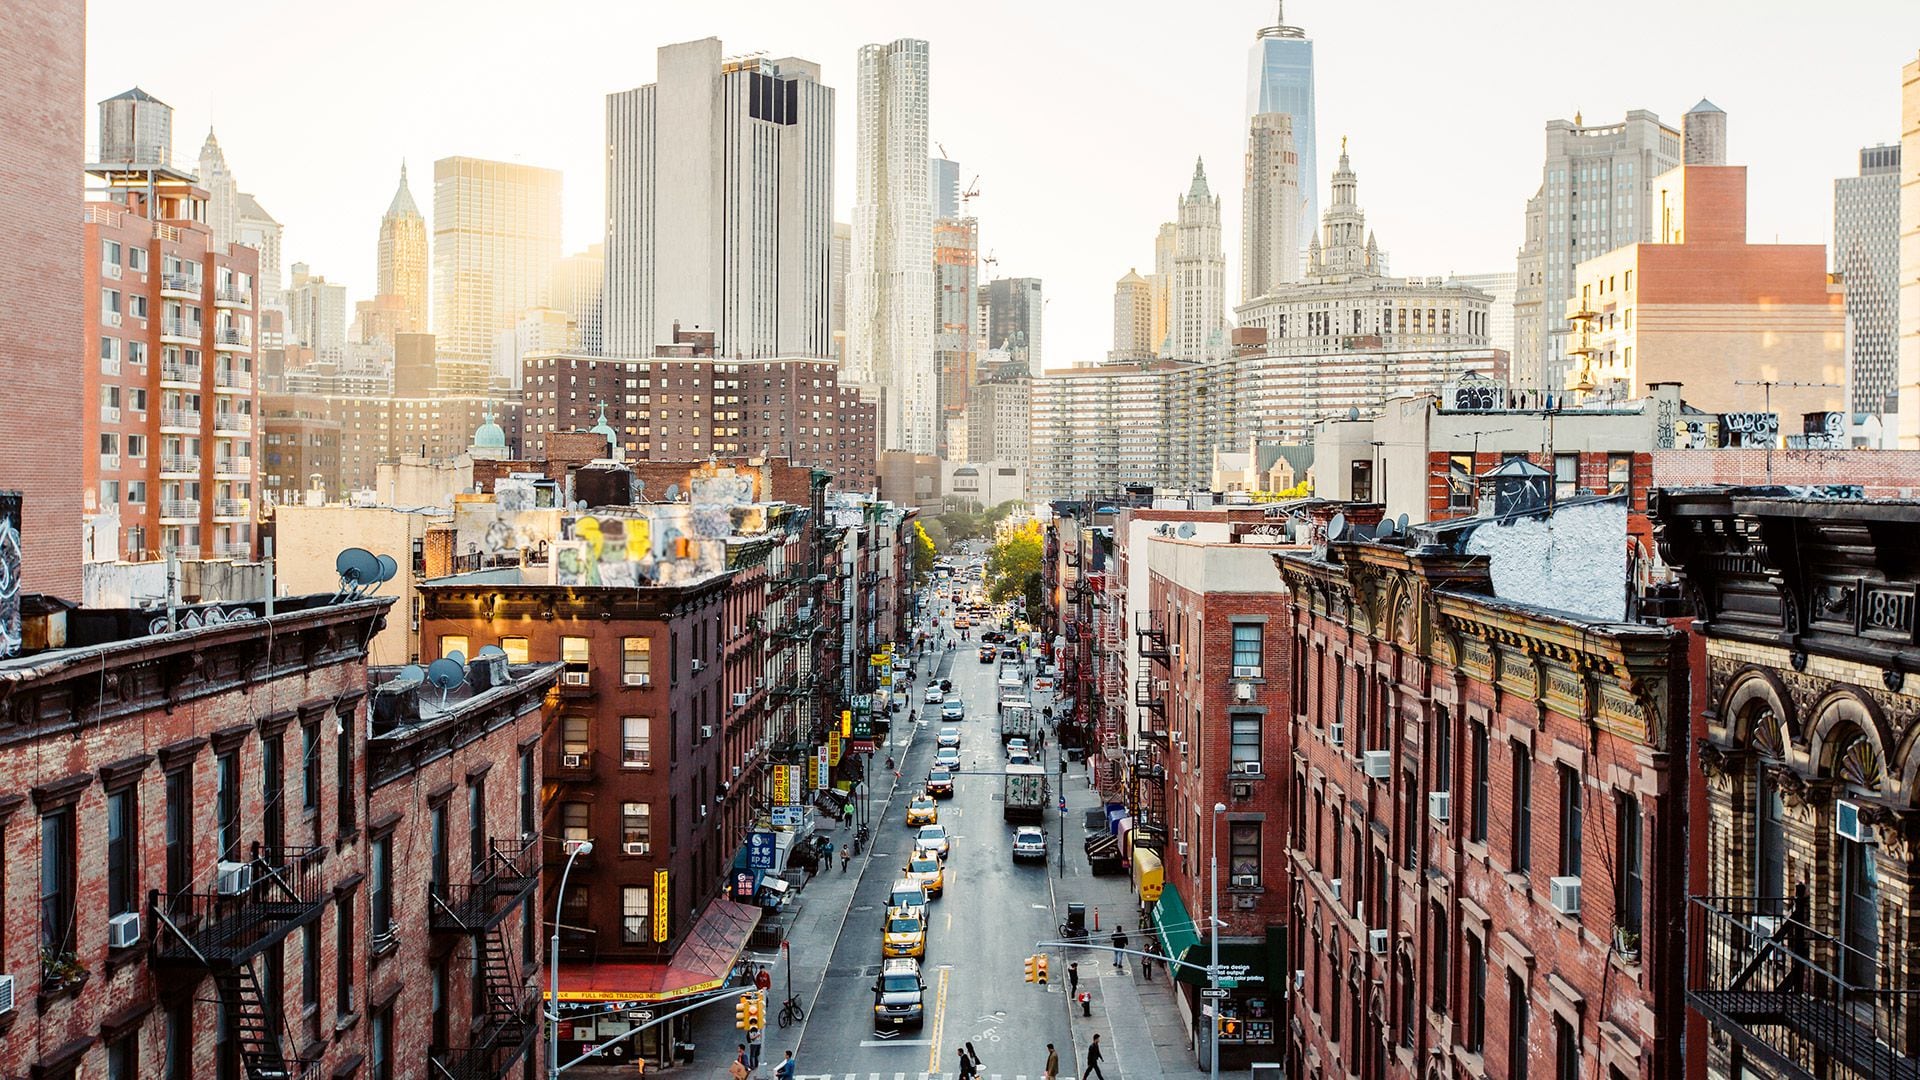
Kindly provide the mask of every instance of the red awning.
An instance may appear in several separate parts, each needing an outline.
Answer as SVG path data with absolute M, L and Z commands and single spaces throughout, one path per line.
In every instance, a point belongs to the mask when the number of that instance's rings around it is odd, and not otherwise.
M 562 963 L 560 970 L 560 1002 L 600 1002 L 613 1001 L 656 1002 L 722 988 L 757 924 L 760 908 L 719 898 L 711 903 L 667 962 L 636 962 Z

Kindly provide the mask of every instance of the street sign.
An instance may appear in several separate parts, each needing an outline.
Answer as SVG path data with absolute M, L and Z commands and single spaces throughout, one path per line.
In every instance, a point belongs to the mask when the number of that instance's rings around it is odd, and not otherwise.
M 754 869 L 766 870 L 773 868 L 775 853 L 775 839 L 772 832 L 756 831 L 749 834 L 748 842 L 748 866 Z
M 1204 998 L 1219 999 L 1229 998 L 1230 994 L 1228 990 L 1224 988 L 1204 988 L 1199 991 L 1200 996 Z
M 1221 978 L 1217 980 L 1222 988 L 1237 988 L 1239 984 L 1238 979 L 1226 978 Z
M 777 805 L 772 807 L 771 814 L 772 824 L 776 826 L 793 827 L 802 826 L 804 818 L 803 809 L 800 805 Z

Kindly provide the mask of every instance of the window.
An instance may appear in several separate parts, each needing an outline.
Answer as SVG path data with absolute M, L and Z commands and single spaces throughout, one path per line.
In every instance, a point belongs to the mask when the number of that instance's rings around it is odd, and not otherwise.
M 320 924 L 315 921 L 302 926 L 302 999 L 304 1010 L 317 1015 L 320 999 Z
M 1449 933 L 1444 908 L 1437 903 L 1431 907 L 1431 924 L 1430 946 L 1432 953 L 1432 968 L 1431 1005 L 1434 1012 L 1443 1016 L 1447 1013 L 1452 975 L 1449 965 L 1450 951 Z
M 165 799 L 165 836 L 166 890 L 172 901 L 172 911 L 180 911 L 187 902 L 185 898 L 193 878 L 192 852 L 193 844 L 193 808 L 192 775 L 186 768 L 166 774 Z
M 216 850 L 220 861 L 238 861 L 241 854 L 240 833 L 238 764 L 236 751 L 218 755 L 216 763 L 217 786 L 215 807 L 216 825 Z
M 1578 494 L 1578 470 L 1579 460 L 1577 454 L 1555 454 L 1553 461 L 1555 499 L 1562 500 L 1573 498 Z
M 1256 623 L 1235 623 L 1232 628 L 1233 636 L 1233 666 L 1235 676 L 1261 677 L 1263 669 L 1263 626 Z
M 1615 884 L 1615 923 L 1631 938 L 1621 943 L 1623 949 L 1636 948 L 1642 927 L 1642 888 L 1641 822 L 1636 798 L 1629 793 L 1619 792 L 1616 796 L 1616 848 L 1618 863 Z
M 190 996 L 184 996 L 167 1004 L 165 1014 L 165 1042 L 163 1068 L 165 1080 L 192 1080 L 193 1074 L 192 1046 L 194 1002 Z
M 1757 765 L 1753 772 L 1756 792 L 1754 851 L 1755 896 L 1769 898 L 1785 897 L 1785 805 L 1777 785 L 1771 780 L 1766 765 Z
M 522 837 L 531 838 L 537 832 L 537 796 L 533 755 L 535 748 L 529 747 L 521 751 L 519 762 L 519 791 L 520 825 Z
M 622 766 L 630 768 L 645 768 L 651 765 L 650 719 L 646 717 L 623 717 L 622 722 Z
M 649 891 L 646 887 L 628 886 L 622 888 L 622 941 L 626 944 L 642 944 L 648 940 L 649 932 L 648 921 L 650 912 L 649 903 Z
M 1472 824 L 1469 839 L 1483 844 L 1487 841 L 1489 784 L 1488 777 L 1488 735 L 1484 723 L 1475 722 L 1471 724 L 1473 757 L 1472 768 L 1473 808 Z
M 590 641 L 584 637 L 562 637 L 562 659 L 566 668 L 562 682 L 575 685 L 584 685 L 591 670 L 590 657 Z
M 1583 794 L 1581 782 L 1575 770 L 1566 765 L 1559 765 L 1558 772 L 1560 791 L 1560 839 L 1559 872 L 1561 876 L 1578 877 L 1582 871 L 1582 810 Z
M 375 1012 L 372 1018 L 370 1042 L 370 1080 L 392 1080 L 393 1073 L 392 1036 L 392 1013 L 390 1005 Z
M 1472 454 L 1454 454 L 1449 456 L 1448 475 L 1448 508 L 1453 511 L 1471 511 L 1475 508 L 1476 482 L 1474 475 L 1474 460 Z
M 562 840 L 568 843 L 574 843 L 590 839 L 589 824 L 589 805 L 581 802 L 569 802 L 561 805 Z
M 1514 1080 L 1526 1080 L 1528 1069 L 1528 1006 L 1525 984 L 1516 974 L 1509 972 L 1507 978 L 1507 988 L 1509 1009 L 1508 1022 L 1508 1075 Z
M 1512 849 L 1510 853 L 1510 866 L 1513 871 L 1524 874 L 1531 869 L 1531 761 L 1529 749 L 1523 744 L 1514 741 L 1511 745 L 1513 782 L 1512 801 Z
M 463 659 L 471 656 L 469 649 L 469 638 L 465 635 L 442 635 L 439 640 L 440 644 L 440 657 L 445 658 L 458 653 Z
M 370 940 L 374 949 L 383 948 L 391 939 L 394 928 L 392 924 L 392 837 L 390 833 L 375 838 L 372 842 L 369 897 L 370 909 Z
M 1468 1013 L 1463 1033 L 1463 1045 L 1467 1051 L 1478 1054 L 1484 1052 L 1486 978 L 1487 973 L 1484 943 L 1476 934 L 1465 934 L 1467 957 L 1467 983 L 1465 1003 Z
M 1431 782 L 1431 790 L 1442 793 L 1449 792 L 1451 787 L 1451 722 L 1449 710 L 1443 705 L 1435 705 L 1433 768 Z
M 622 641 L 622 672 L 623 684 L 631 686 L 650 686 L 651 670 L 651 639 L 646 637 L 624 637 Z
M 651 812 L 649 803 L 627 802 L 622 804 L 622 836 L 623 850 L 630 850 L 630 845 L 651 843 Z
M 356 827 L 355 778 L 355 756 L 352 730 L 341 730 L 336 735 L 336 771 L 338 824 L 342 832 L 352 831 Z
M 1231 761 L 1234 772 L 1258 773 L 1261 769 L 1262 755 L 1262 731 L 1263 717 L 1257 713 L 1236 713 L 1231 714 Z
M 527 637 L 503 637 L 500 641 L 501 648 L 505 652 L 508 662 L 514 664 L 523 664 L 529 662 L 529 646 Z
M 469 818 L 469 867 L 478 868 L 485 862 L 488 850 L 488 835 L 485 794 L 485 775 L 470 777 L 468 802 Z
M 108 869 L 107 877 L 108 905 L 109 916 L 138 911 L 139 885 L 137 860 L 139 832 L 134 788 L 130 786 L 108 793 L 107 800 Z
M 319 734 L 317 721 L 302 724 L 302 788 L 303 810 L 309 814 L 317 811 L 320 795 Z
M 138 1041 L 139 1029 L 136 1027 L 123 1036 L 106 1044 L 106 1080 L 138 1080 Z
M 1556 1072 L 1556 1080 L 1580 1080 L 1580 1051 L 1578 1035 L 1565 1019 L 1557 1015 L 1554 1019 Z
M 354 970 L 355 945 L 354 938 L 354 904 L 356 897 L 350 893 L 336 901 L 336 1013 L 343 1018 L 355 1013 Z
M 431 1048 L 438 1049 L 448 1047 L 450 1038 L 450 999 L 451 993 L 449 963 L 449 958 L 443 957 L 433 965 L 431 972 Z
M 1399 992 L 1399 1002 L 1400 1046 L 1409 1048 L 1413 1046 L 1415 1030 L 1415 977 L 1410 960 L 1402 957 L 1396 964 Z
M 262 837 L 267 847 L 277 854 L 284 843 L 284 808 L 282 799 L 284 786 L 283 749 L 280 730 L 276 729 L 262 739 Z
M 1630 494 L 1632 478 L 1633 455 L 1627 453 L 1614 453 L 1608 455 L 1608 495 L 1624 494 Z
M 1424 812 L 1419 786 L 1411 774 L 1403 774 L 1402 793 L 1403 817 L 1403 867 L 1408 870 L 1416 869 L 1418 864 L 1419 840 L 1423 833 L 1420 826 Z
M 1229 848 L 1229 866 L 1232 884 L 1243 887 L 1256 887 L 1260 884 L 1261 864 L 1261 821 L 1235 821 L 1228 824 Z
M 1351 486 L 1350 497 L 1355 502 L 1372 502 L 1372 461 L 1353 461 L 1350 467 Z
M 46 812 L 41 818 L 40 946 L 44 955 L 63 956 L 74 952 L 76 904 L 76 847 L 74 811 L 70 806 Z

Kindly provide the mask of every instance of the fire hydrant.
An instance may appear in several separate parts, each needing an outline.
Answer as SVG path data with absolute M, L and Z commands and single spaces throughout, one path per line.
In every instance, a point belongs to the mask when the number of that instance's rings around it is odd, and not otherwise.
M 1090 993 L 1083 991 L 1079 996 L 1079 1002 L 1083 1011 L 1083 1016 L 1091 1017 L 1090 1002 Z

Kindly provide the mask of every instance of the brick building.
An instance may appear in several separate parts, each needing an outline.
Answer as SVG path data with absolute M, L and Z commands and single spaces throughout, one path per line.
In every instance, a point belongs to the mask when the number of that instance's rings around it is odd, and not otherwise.
M 11 12 L 0 24 L 0 138 L 0 169 L 9 179 L 0 189 L 0 217 L 10 230 L 9 256 L 0 262 L 0 295 L 8 299 L 0 320 L 0 356 L 6 357 L 7 391 L 0 400 L 0 485 L 22 493 L 21 520 L 0 525 L 0 532 L 14 531 L 24 549 L 25 589 L 80 596 L 82 493 L 73 473 L 73 463 L 98 449 L 85 441 L 83 414 L 90 406 L 77 391 L 95 362 L 84 344 L 91 293 L 86 288 L 88 253 L 82 246 L 82 193 L 74 180 L 83 165 L 86 145 L 84 95 L 86 18 L 83 0 L 56 0 Z
M 1312 552 L 1274 555 L 1293 601 L 1287 646 L 1293 654 L 1292 939 L 1298 972 L 1287 1058 L 1294 1077 L 1588 1076 L 1666 1078 L 1681 1075 L 1686 793 L 1686 657 L 1684 636 L 1669 627 L 1623 622 L 1625 501 L 1615 496 L 1434 525 L 1375 538 L 1380 507 L 1315 505 L 1301 524 L 1314 539 Z M 1344 533 L 1328 534 L 1333 511 L 1344 510 Z
M 1284 1000 L 1291 971 L 1285 946 L 1289 880 L 1284 870 L 1289 821 L 1290 697 L 1288 607 L 1264 525 L 1246 521 L 1223 540 L 1186 539 L 1195 527 L 1166 522 L 1126 554 L 1126 562 L 1145 567 L 1145 595 L 1128 594 L 1142 667 L 1132 690 L 1138 721 L 1128 758 L 1129 808 L 1134 827 L 1130 853 L 1142 901 L 1151 905 L 1155 936 L 1165 956 L 1205 966 L 1209 956 L 1205 926 L 1212 890 L 1218 887 L 1221 963 L 1234 966 L 1235 987 L 1218 1003 L 1220 1016 L 1242 1022 L 1222 1026 L 1221 1067 L 1242 1069 L 1255 1061 L 1277 1060 L 1284 1037 Z M 1203 1041 L 1207 1031 L 1198 991 L 1208 983 L 1201 972 L 1176 969 L 1184 1020 Z
M 263 497 L 269 506 L 304 502 L 309 491 L 318 491 L 323 500 L 344 495 L 341 479 L 342 426 L 338 420 L 328 416 L 322 404 L 302 395 L 262 394 L 260 398 L 261 448 L 260 480 Z
M 1920 514 L 1912 502 L 1793 496 L 1777 488 L 1661 490 L 1652 503 L 1663 556 L 1681 573 L 1705 647 L 1708 682 L 1695 725 L 1697 773 L 1705 788 L 1704 890 L 1687 909 L 1687 1003 L 1716 1033 L 1692 1043 L 1713 1077 L 1863 1078 L 1920 1075 L 1920 1001 L 1912 909 L 1920 825 L 1913 786 L 1920 763 L 1920 688 L 1914 685 L 1917 573 L 1911 550 Z

